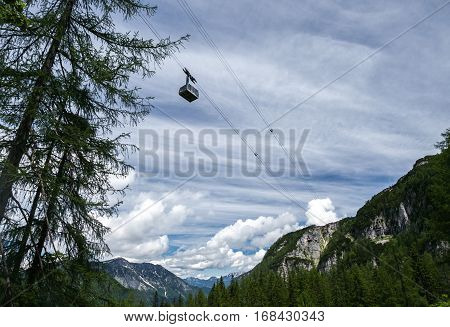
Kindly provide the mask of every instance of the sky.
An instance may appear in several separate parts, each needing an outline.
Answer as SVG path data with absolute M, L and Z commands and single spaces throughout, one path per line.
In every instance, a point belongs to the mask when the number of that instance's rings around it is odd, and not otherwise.
M 372 196 L 394 183 L 411 169 L 417 159 L 437 152 L 433 146 L 440 138 L 440 133 L 450 126 L 449 101 L 450 50 L 449 27 L 450 4 L 406 33 L 402 33 L 444 4 L 444 0 L 410 1 L 287 1 L 188 1 L 189 6 L 267 122 L 277 121 L 270 127 L 283 133 L 283 144 L 290 149 L 296 147 L 304 165 L 297 166 L 306 176 L 293 176 L 287 172 L 275 177 L 265 170 L 286 167 L 290 159 L 271 135 L 259 142 L 255 132 L 265 129 L 266 125 L 218 56 L 205 40 L 177 0 L 150 2 L 159 8 L 149 20 L 153 28 L 162 36 L 175 40 L 185 35 L 191 35 L 176 54 L 178 61 L 194 75 L 200 86 L 240 132 L 250 131 L 245 139 L 251 148 L 255 148 L 265 164 L 261 166 L 257 158 L 242 142 L 201 91 L 199 99 L 191 103 L 178 96 L 178 89 L 185 83 L 185 76 L 175 59 L 169 58 L 155 67 L 155 75 L 148 80 L 133 76 L 132 84 L 141 88 L 141 95 L 154 97 L 152 102 L 156 107 L 148 117 L 137 126 L 123 130 L 131 133 L 129 142 L 141 148 L 127 159 L 136 169 L 125 179 L 112 178 L 112 183 L 118 187 L 128 186 L 118 217 L 102 221 L 113 230 L 107 238 L 112 254 L 134 261 L 160 264 L 181 277 L 193 276 L 203 278 L 248 270 L 261 261 L 268 247 L 284 234 L 312 224 L 320 225 L 353 215 Z M 133 30 L 148 38 L 157 39 L 139 17 L 126 21 L 117 18 L 116 26 L 121 31 Z M 305 100 L 309 100 L 279 119 L 287 111 Z M 361 64 L 340 78 L 347 71 L 363 60 Z M 202 145 L 210 150 L 209 154 L 202 149 Z

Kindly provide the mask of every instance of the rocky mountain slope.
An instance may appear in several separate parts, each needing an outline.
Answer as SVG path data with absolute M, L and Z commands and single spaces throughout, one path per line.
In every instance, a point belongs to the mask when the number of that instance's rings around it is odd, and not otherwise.
M 271 246 L 261 263 L 255 267 L 253 271 L 264 269 L 274 270 L 286 277 L 290 271 L 301 268 L 309 270 L 316 268 L 320 271 L 328 271 L 351 250 L 360 245 L 363 250 L 367 249 L 367 257 L 376 265 L 376 255 L 382 253 L 384 245 L 395 239 L 406 239 L 407 235 L 422 244 L 423 249 L 442 259 L 442 263 L 448 260 L 448 252 L 450 241 L 449 215 L 450 192 L 450 162 L 447 153 L 426 157 L 417 161 L 411 171 L 394 185 L 377 194 L 358 211 L 355 217 L 348 218 L 323 226 L 310 226 L 283 236 Z
M 198 289 L 190 285 L 183 280 L 161 266 L 148 263 L 132 263 L 122 258 L 116 258 L 102 263 L 102 269 L 111 276 L 124 287 L 137 290 L 143 292 L 148 293 L 149 296 L 153 296 L 154 292 L 157 291 L 159 296 L 171 300 L 176 299 L 180 296 L 187 299 L 188 294 L 197 292 Z

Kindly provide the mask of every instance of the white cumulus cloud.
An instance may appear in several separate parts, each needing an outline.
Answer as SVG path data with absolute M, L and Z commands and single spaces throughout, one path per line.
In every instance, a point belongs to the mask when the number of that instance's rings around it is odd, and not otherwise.
M 263 248 L 270 245 L 281 236 L 299 228 L 297 221 L 297 218 L 290 213 L 284 213 L 276 217 L 267 217 L 261 216 L 256 219 L 238 220 L 235 223 L 224 228 L 214 235 L 214 236 L 208 243 L 209 246 L 216 247 L 227 245 L 231 248 Z
M 207 269 L 225 269 L 237 272 L 245 272 L 251 269 L 262 260 L 266 252 L 265 248 L 269 246 L 280 237 L 285 234 L 299 228 L 297 218 L 290 213 L 283 213 L 276 217 L 266 217 L 262 216 L 255 219 L 238 220 L 234 224 L 227 226 L 216 233 L 205 245 L 179 251 L 170 257 L 159 260 L 155 262 L 182 276 L 195 275 L 197 271 L 201 271 Z M 250 251 L 245 254 L 244 250 Z
M 124 257 L 133 261 L 147 261 L 153 258 L 158 257 L 167 252 L 169 248 L 169 239 L 167 235 L 164 235 L 159 237 L 153 238 L 146 241 L 134 243 L 132 242 L 118 242 L 114 244 L 114 253 L 120 253 L 120 257 Z
M 159 257 L 168 251 L 169 247 L 169 239 L 167 235 L 172 233 L 181 228 L 188 216 L 192 215 L 192 210 L 188 208 L 185 204 L 178 203 L 169 197 L 159 202 L 153 194 L 146 192 L 141 192 L 133 198 L 134 204 L 128 212 L 120 214 L 119 217 L 111 219 L 99 219 L 112 230 L 106 237 L 107 242 L 114 256 L 122 256 L 134 260 L 148 261 Z
M 308 202 L 308 209 L 305 213 L 307 219 L 306 224 L 307 226 L 312 225 L 322 226 L 330 223 L 338 221 L 337 216 L 335 212 L 335 208 L 330 198 L 325 198 L 321 199 L 315 199 Z
M 202 201 L 203 194 L 185 191 L 158 202 L 153 193 L 142 192 L 133 198 L 134 204 L 127 212 L 112 220 L 106 222 L 113 232 L 106 238 L 114 256 L 121 256 L 134 261 L 149 261 L 162 265 L 171 271 L 183 277 L 218 271 L 247 272 L 263 259 L 267 248 L 283 235 L 303 227 L 299 222 L 302 218 L 287 211 L 277 216 L 262 216 L 252 219 L 240 219 L 216 232 L 212 237 L 195 245 L 179 248 L 176 252 L 166 255 L 169 249 L 169 235 L 183 235 L 186 221 L 191 222 L 195 214 L 190 207 L 193 201 Z M 338 220 L 332 201 L 328 198 L 310 200 L 306 214 L 306 225 L 322 225 Z

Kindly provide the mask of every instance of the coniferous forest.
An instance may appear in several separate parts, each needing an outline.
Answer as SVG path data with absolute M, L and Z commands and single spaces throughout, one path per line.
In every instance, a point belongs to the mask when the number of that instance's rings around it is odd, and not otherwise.
M 189 299 L 185 304 L 189 306 L 272 306 L 388 306 L 448 306 L 448 283 L 444 272 L 440 271 L 431 255 L 426 253 L 419 256 L 415 249 L 398 248 L 396 243 L 379 259 L 386 263 L 374 268 L 372 264 L 362 265 L 354 264 L 349 267 L 345 263 L 338 264 L 331 272 L 323 273 L 316 271 L 299 270 L 291 273 L 286 280 L 274 271 L 258 271 L 239 280 L 234 280 L 229 287 L 225 287 L 222 281 L 214 285 L 205 302 L 203 293 Z M 399 267 L 398 273 L 394 272 L 391 266 Z M 349 255 L 358 255 L 354 253 Z

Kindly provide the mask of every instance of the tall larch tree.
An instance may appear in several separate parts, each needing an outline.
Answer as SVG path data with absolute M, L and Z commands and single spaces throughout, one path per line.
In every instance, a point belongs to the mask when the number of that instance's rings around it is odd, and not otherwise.
M 139 32 L 120 33 L 115 27 L 113 16 L 140 22 L 140 18 L 153 15 L 157 9 L 139 0 L 108 1 L 104 0 L 54 0 L 50 1 L 29 1 L 20 13 L 26 15 L 26 26 L 10 19 L 1 19 L 0 27 L 0 220 L 2 272 L 8 284 L 6 298 L 11 298 L 10 280 L 21 279 L 20 269 L 27 268 L 30 282 L 34 283 L 39 273 L 43 271 L 43 262 L 47 252 L 52 259 L 60 250 L 66 259 L 81 259 L 87 262 L 108 250 L 103 238 L 107 231 L 98 218 L 113 216 L 117 211 L 117 206 L 109 204 L 108 194 L 115 191 L 109 181 L 112 175 L 125 176 L 130 168 L 123 159 L 131 148 L 124 143 L 126 135 L 112 136 L 113 128 L 137 124 L 150 112 L 150 99 L 130 83 L 131 76 L 151 77 L 157 64 L 175 52 L 185 37 L 172 41 L 168 38 L 157 42 L 143 38 Z

